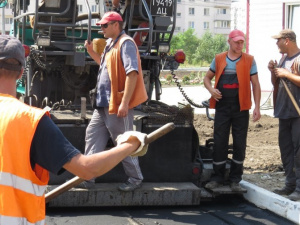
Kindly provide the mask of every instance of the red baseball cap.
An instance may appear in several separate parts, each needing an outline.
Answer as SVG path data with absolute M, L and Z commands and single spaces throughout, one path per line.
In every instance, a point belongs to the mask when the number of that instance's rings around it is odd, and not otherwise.
M 238 30 L 234 30 L 230 32 L 229 37 L 230 38 L 234 41 L 236 42 L 237 41 L 241 41 L 239 40 L 245 41 L 245 35 L 242 31 Z
M 116 12 L 112 11 L 110 12 L 106 12 L 103 16 L 101 20 L 96 23 L 96 25 L 101 25 L 106 24 L 111 21 L 123 21 L 123 20 L 120 14 Z

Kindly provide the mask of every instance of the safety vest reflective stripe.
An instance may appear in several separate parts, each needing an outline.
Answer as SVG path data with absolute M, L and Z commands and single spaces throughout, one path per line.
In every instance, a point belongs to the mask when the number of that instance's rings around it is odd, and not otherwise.
M 232 159 L 233 162 L 237 164 L 243 164 L 244 161 L 240 161 Z
M 7 225 L 45 225 L 45 220 L 39 221 L 35 223 L 32 223 L 28 222 L 26 218 L 14 217 L 4 216 L 0 215 L 0 224 Z
M 34 184 L 29 180 L 25 179 L 9 173 L 4 172 L 0 172 L 0 185 L 4 185 L 12 187 L 28 193 L 33 194 L 40 197 L 43 196 L 46 188 L 46 185 L 40 185 Z
M 213 164 L 217 165 L 221 165 L 226 163 L 228 161 L 217 162 L 213 161 Z

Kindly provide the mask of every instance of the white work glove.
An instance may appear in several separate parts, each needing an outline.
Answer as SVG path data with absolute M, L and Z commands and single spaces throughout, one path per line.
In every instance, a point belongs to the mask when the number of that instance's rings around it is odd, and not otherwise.
M 131 154 L 132 157 L 142 156 L 146 154 L 147 153 L 148 145 L 149 144 L 145 144 L 145 140 L 147 136 L 147 134 L 135 131 L 126 131 L 125 133 L 118 136 L 116 140 L 117 141 L 117 145 L 119 145 L 125 142 L 132 136 L 136 137 L 140 142 L 141 143 L 139 147 L 136 151 Z

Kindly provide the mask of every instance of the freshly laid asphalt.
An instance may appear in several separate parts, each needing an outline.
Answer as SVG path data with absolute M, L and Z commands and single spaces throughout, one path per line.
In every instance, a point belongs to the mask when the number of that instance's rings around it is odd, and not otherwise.
M 53 208 L 47 209 L 47 216 L 46 220 L 48 225 L 77 224 L 95 225 L 96 224 L 136 225 L 149 224 L 171 225 L 188 224 L 207 224 L 211 225 L 228 224 L 255 224 L 259 225 L 266 224 L 283 225 L 300 224 L 300 202 L 294 202 L 284 197 L 268 191 L 246 181 L 242 181 L 241 186 L 247 190 L 247 193 L 243 194 L 243 198 L 224 196 L 225 200 L 221 201 L 203 202 L 200 206 L 178 207 L 127 207 L 113 208 L 109 207 L 101 208 L 97 207 L 79 208 Z M 163 88 L 161 97 L 161 101 L 170 105 L 178 105 L 178 102 L 186 102 L 182 94 L 176 86 L 171 88 Z M 199 104 L 210 97 L 208 92 L 202 87 L 186 87 L 182 89 L 195 103 Z M 261 113 L 271 116 L 273 115 L 272 104 L 269 100 L 270 92 L 262 92 L 262 103 L 265 103 L 263 107 L 269 110 L 261 110 Z M 194 113 L 198 113 L 205 114 L 205 108 L 195 108 Z
M 246 181 L 242 181 L 241 186 L 247 189 L 247 193 L 243 195 L 248 201 L 252 203 L 261 208 L 266 209 L 291 221 L 297 224 L 300 224 L 300 202 L 294 202 L 284 197 L 268 191 Z M 181 92 L 178 87 L 163 88 L 161 97 L 160 101 L 170 105 L 178 105 L 178 102 L 188 103 L 184 97 L 182 91 L 194 102 L 197 104 L 201 104 L 203 100 L 204 101 L 210 98 L 210 94 L 204 87 L 196 86 L 192 86 L 188 87 L 183 87 Z M 261 91 L 261 114 L 273 116 L 272 99 L 272 92 L 268 91 Z M 205 108 L 194 108 L 194 113 L 203 114 L 207 113 Z M 208 111 L 211 113 L 214 113 L 213 109 Z M 172 98 L 168 97 L 172 95 Z

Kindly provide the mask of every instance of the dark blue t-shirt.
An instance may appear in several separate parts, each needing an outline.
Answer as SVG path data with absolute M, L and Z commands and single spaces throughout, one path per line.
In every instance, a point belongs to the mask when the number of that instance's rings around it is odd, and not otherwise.
M 63 165 L 71 160 L 75 156 L 81 152 L 73 146 L 64 136 L 60 130 L 49 117 L 45 115 L 41 119 L 38 125 L 32 142 L 30 155 L 31 163 L 33 169 L 35 164 L 38 164 L 47 170 L 57 175 L 62 173 L 64 170 Z

